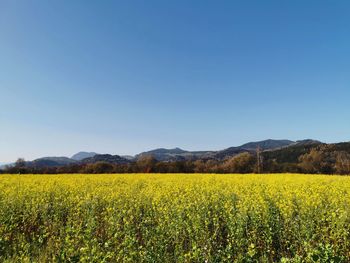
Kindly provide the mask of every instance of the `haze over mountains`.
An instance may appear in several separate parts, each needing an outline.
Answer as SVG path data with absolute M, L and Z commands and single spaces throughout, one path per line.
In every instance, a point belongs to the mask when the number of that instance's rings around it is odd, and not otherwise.
M 92 157 L 98 154 L 94 152 L 79 152 L 75 154 L 70 158 L 77 161 L 80 161 L 84 159 Z
M 79 152 L 70 157 L 44 157 L 36 159 L 32 161 L 27 161 L 26 164 L 29 167 L 56 167 L 74 164 L 83 164 L 101 162 L 106 162 L 116 164 L 124 164 L 136 161 L 140 158 L 146 156 L 153 156 L 158 161 L 167 162 L 193 160 L 208 160 L 210 159 L 223 160 L 244 152 L 254 153 L 258 148 L 262 151 L 274 151 L 289 147 L 310 144 L 321 144 L 321 142 L 314 140 L 303 140 L 299 141 L 283 140 L 277 140 L 269 139 L 261 141 L 247 143 L 240 146 L 231 147 L 217 151 L 189 151 L 178 148 L 169 149 L 161 148 L 156 149 L 139 153 L 134 156 L 125 156 L 106 154 L 99 154 L 95 152 Z

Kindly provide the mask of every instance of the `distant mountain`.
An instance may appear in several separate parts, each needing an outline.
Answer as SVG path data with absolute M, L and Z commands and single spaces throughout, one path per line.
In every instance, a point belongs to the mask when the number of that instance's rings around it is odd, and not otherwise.
M 214 159 L 220 160 L 228 158 L 244 152 L 253 152 L 256 150 L 250 150 L 238 147 L 229 147 L 229 148 L 222 150 L 216 152 L 209 156 L 209 158 Z
M 306 139 L 304 140 L 300 140 L 296 141 L 293 145 L 312 145 L 321 144 L 323 143 L 317 140 L 310 139 Z
M 86 158 L 80 161 L 80 163 L 86 163 L 84 164 L 91 163 L 102 162 L 106 162 L 114 164 L 126 164 L 130 162 L 131 161 L 118 155 L 102 154 L 98 154 L 92 157 Z
M 73 157 L 77 159 L 81 158 L 85 154 L 90 154 L 94 156 L 85 158 L 80 161 L 65 157 L 46 157 L 37 159 L 25 163 L 27 167 L 23 167 L 23 162 L 17 162 L 17 166 L 13 165 L 6 170 L 0 167 L 0 173 L 45 173 L 49 172 L 56 173 L 73 173 L 93 171 L 106 172 L 104 169 L 111 166 L 100 165 L 86 167 L 86 164 L 91 164 L 101 162 L 107 162 L 115 165 L 111 171 L 116 172 L 144 172 L 144 162 L 139 166 L 138 159 L 144 156 L 154 156 L 160 162 L 155 165 L 149 163 L 149 168 L 156 172 L 165 173 L 178 171 L 187 173 L 198 171 L 198 169 L 203 169 L 207 172 L 241 172 L 241 170 L 233 170 L 235 161 L 226 162 L 227 159 L 235 156 L 241 153 L 250 153 L 244 157 L 249 161 L 248 170 L 243 171 L 253 173 L 257 167 L 257 149 L 261 149 L 260 157 L 261 157 L 260 167 L 262 172 L 271 173 L 281 173 L 286 172 L 297 173 L 301 173 L 350 174 L 350 170 L 347 164 L 350 159 L 350 142 L 330 143 L 324 143 L 316 140 L 310 139 L 294 141 L 288 140 L 274 140 L 270 139 L 256 142 L 251 142 L 217 151 L 190 151 L 179 148 L 175 148 L 169 149 L 161 148 L 143 152 L 135 156 L 124 156 L 105 154 L 86 153 L 82 152 Z M 127 166 L 117 165 L 119 164 L 128 164 Z M 177 163 L 170 163 L 170 162 L 180 161 Z M 199 160 L 204 162 L 194 162 Z
M 0 170 L 2 170 L 9 166 L 13 166 L 15 164 L 13 163 L 9 163 L 3 162 L 1 163 L 0 164 Z
M 176 148 L 170 149 L 160 148 L 144 152 L 141 153 L 136 156 L 149 155 L 155 155 L 153 156 L 160 155 L 173 155 L 187 153 L 188 151 L 183 150 L 177 147 Z
M 307 153 L 313 148 L 327 144 L 324 144 L 319 141 L 310 139 L 296 141 L 286 140 L 275 140 L 270 139 L 266 140 L 246 143 L 240 146 L 236 146 L 217 151 L 188 151 L 177 147 L 172 149 L 160 148 L 143 152 L 134 156 L 124 156 L 105 154 L 98 154 L 94 152 L 79 152 L 70 158 L 66 157 L 45 157 L 26 162 L 27 167 L 58 167 L 76 164 L 83 164 L 101 162 L 99 161 L 117 164 L 124 164 L 134 162 L 142 157 L 151 155 L 158 161 L 166 162 L 181 161 L 208 160 L 212 159 L 217 160 L 223 160 L 234 156 L 241 153 L 246 152 L 254 154 L 259 147 L 262 150 L 264 158 L 276 161 L 278 163 L 295 163 L 301 155 Z M 350 152 L 350 145 L 349 141 L 344 143 L 328 144 L 329 148 L 334 150 Z M 0 164 L 0 169 L 5 167 Z
M 44 157 L 42 158 L 36 159 L 32 161 L 26 162 L 26 165 L 29 167 L 56 167 L 63 166 L 75 163 L 78 161 L 69 158 L 67 157 Z
M 255 152 L 259 148 L 264 151 L 265 150 L 271 150 L 286 147 L 295 143 L 294 141 L 286 140 L 274 140 L 271 139 L 262 141 L 255 142 L 251 142 L 235 147 L 230 147 L 226 149 L 218 151 L 187 151 L 179 148 L 167 149 L 161 148 L 141 153 L 135 156 L 136 159 L 146 155 L 150 155 L 159 161 L 181 161 L 185 160 L 208 159 L 216 159 L 220 160 L 245 152 Z
M 181 156 L 181 154 L 188 153 L 188 151 L 183 150 L 179 148 L 167 149 L 163 148 L 159 148 L 157 149 L 156 149 L 140 153 L 140 154 L 135 155 L 135 159 L 138 159 L 144 156 L 152 156 L 159 161 L 172 161 L 181 160 L 185 159 Z
M 75 154 L 70 158 L 77 161 L 80 161 L 87 158 L 93 157 L 98 154 L 94 152 L 87 152 L 81 151 L 83 152 L 79 152 Z
M 36 159 L 32 161 L 27 161 L 26 164 L 27 167 L 41 168 L 46 167 L 60 167 L 75 164 L 80 164 L 95 163 L 101 161 L 107 162 L 115 164 L 122 164 L 131 162 L 129 160 L 124 158 L 117 155 L 103 154 L 98 154 L 88 153 L 86 154 L 93 155 L 92 157 L 85 158 L 81 160 L 76 160 L 72 158 L 64 157 L 45 157 Z M 76 154 L 75 158 L 78 159 L 86 153 L 81 152 L 83 153 L 81 154 Z
M 259 141 L 255 142 L 251 142 L 241 145 L 242 146 L 230 147 L 216 152 L 210 156 L 211 158 L 220 160 L 228 158 L 244 152 L 248 152 L 252 153 L 256 151 L 259 147 L 262 151 L 270 150 L 274 150 L 282 148 L 287 147 L 294 144 L 295 143 L 294 141 L 286 140 L 275 140 L 269 139 L 267 140 Z
M 121 157 L 131 161 L 132 160 L 136 159 L 135 158 L 134 156 L 128 155 L 121 155 Z
M 153 156 L 156 160 L 161 161 L 177 161 L 192 160 L 201 158 L 215 152 L 209 151 L 188 151 L 181 149 L 177 147 L 178 148 L 169 149 L 161 148 L 145 152 L 140 153 L 135 156 L 135 159 L 138 159 L 144 156 Z
M 310 152 L 311 149 L 316 148 L 322 145 L 324 145 L 323 143 L 315 140 L 301 140 L 303 141 L 298 141 L 292 144 L 287 147 L 282 148 L 263 152 L 263 158 L 266 160 L 273 160 L 278 163 L 297 163 L 300 156 L 309 152 Z M 348 143 L 348 148 L 350 149 L 349 144 Z
M 255 150 L 259 148 L 262 150 L 269 150 L 276 149 L 288 146 L 294 144 L 292 143 L 296 143 L 294 141 L 286 140 L 277 140 L 267 139 L 269 140 L 265 140 L 256 142 L 250 142 L 242 145 L 237 148 L 239 148 L 247 150 Z

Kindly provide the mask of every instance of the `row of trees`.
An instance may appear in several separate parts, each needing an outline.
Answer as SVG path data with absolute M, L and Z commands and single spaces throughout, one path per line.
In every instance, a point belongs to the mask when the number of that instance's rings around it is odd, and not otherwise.
M 30 173 L 248 173 L 257 172 L 256 163 L 256 159 L 254 155 L 247 153 L 243 153 L 224 161 L 212 160 L 180 161 L 172 162 L 158 162 L 153 156 L 144 156 L 135 162 L 133 162 L 126 164 L 114 164 L 106 162 L 99 162 L 87 164 L 76 164 L 58 167 L 27 167 L 23 159 L 19 159 L 14 166 L 8 167 L 2 172 L 7 173 L 19 173 L 23 174 Z
M 343 151 L 329 151 L 324 148 L 314 148 L 299 157 L 297 162 L 285 163 L 287 162 L 279 162 L 275 159 L 267 159 L 262 156 L 246 152 L 234 156 L 223 161 L 210 159 L 205 160 L 167 162 L 159 162 L 151 156 L 144 156 L 137 161 L 127 164 L 113 164 L 106 162 L 99 162 L 88 164 L 77 164 L 58 167 L 26 167 L 24 160 L 19 158 L 15 166 L 6 168 L 3 172 L 8 173 L 260 173 L 274 173 L 283 172 L 306 173 L 339 174 L 350 174 L 350 153 Z
M 335 174 L 333 173 L 342 174 L 350 174 L 350 154 L 346 152 L 340 151 L 332 152 L 324 151 L 316 149 L 312 149 L 308 154 L 303 155 L 299 158 L 300 162 L 300 167 L 307 173 L 316 173 Z

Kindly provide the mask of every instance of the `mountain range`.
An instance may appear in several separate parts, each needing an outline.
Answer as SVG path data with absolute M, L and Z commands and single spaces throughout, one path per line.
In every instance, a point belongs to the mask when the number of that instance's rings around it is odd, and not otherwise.
M 93 157 L 98 154 L 94 152 L 79 152 L 75 154 L 69 159 L 72 159 L 76 161 L 80 161 L 84 159 Z
M 178 148 L 169 149 L 161 148 L 156 149 L 139 153 L 134 156 L 125 156 L 106 154 L 100 154 L 93 152 L 79 152 L 70 157 L 44 157 L 36 159 L 32 161 L 27 161 L 25 166 L 32 167 L 57 167 L 75 164 L 83 164 L 101 162 L 101 161 L 116 164 L 124 164 L 137 161 L 139 159 L 145 156 L 153 156 L 158 161 L 167 162 L 191 160 L 208 160 L 210 159 L 223 160 L 244 152 L 254 153 L 259 149 L 264 152 L 271 152 L 270 155 L 286 148 L 301 146 L 302 149 L 306 145 L 317 145 L 322 143 L 320 141 L 312 140 L 290 141 L 292 140 L 277 140 L 270 139 L 262 141 L 250 142 L 239 146 L 231 147 L 217 151 L 189 151 Z

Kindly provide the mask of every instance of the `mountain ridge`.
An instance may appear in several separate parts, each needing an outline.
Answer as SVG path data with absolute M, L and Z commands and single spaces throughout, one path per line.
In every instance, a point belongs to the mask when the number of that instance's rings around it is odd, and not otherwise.
M 94 157 L 94 156 L 98 154 L 99 153 L 93 152 L 89 152 L 81 151 L 75 154 L 71 157 L 69 158 L 77 161 L 80 161 L 86 158 Z
M 279 140 L 271 139 L 266 140 L 250 142 L 237 146 L 229 147 L 222 150 L 214 151 L 190 151 L 182 149 L 178 147 L 168 149 L 166 148 L 158 148 L 142 152 L 132 156 L 126 156 L 106 154 L 99 154 L 95 152 L 89 152 L 81 151 L 73 155 L 69 158 L 64 156 L 60 157 L 46 157 L 38 158 L 32 161 L 27 161 L 26 165 L 30 167 L 55 167 L 77 164 L 84 164 L 100 162 L 106 162 L 116 164 L 124 164 L 136 161 L 145 156 L 152 156 L 158 161 L 168 162 L 181 161 L 208 160 L 212 159 L 217 160 L 224 160 L 244 152 L 253 153 L 259 148 L 263 151 L 274 151 L 285 148 L 291 147 L 295 145 L 311 145 L 317 143 L 322 143 L 319 141 L 310 139 L 294 141 L 283 139 Z

